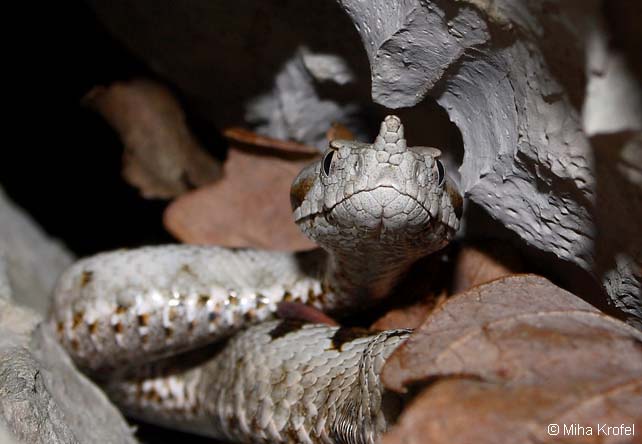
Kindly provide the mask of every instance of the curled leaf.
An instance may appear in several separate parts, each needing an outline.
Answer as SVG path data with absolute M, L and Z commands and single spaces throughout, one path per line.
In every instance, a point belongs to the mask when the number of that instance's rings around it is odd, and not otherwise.
M 315 244 L 303 235 L 293 221 L 289 198 L 289 192 L 292 181 L 301 169 L 310 162 L 310 158 L 294 160 L 231 147 L 224 168 L 223 178 L 216 182 L 186 194 L 171 203 L 166 210 L 164 217 L 165 226 L 173 235 L 184 242 L 198 244 L 210 244 L 231 247 L 250 247 L 289 251 L 313 248 Z
M 123 173 L 124 179 L 139 189 L 142 195 L 147 198 L 171 198 L 212 181 L 220 175 L 220 164 L 203 150 L 187 126 L 182 108 L 170 91 L 160 83 L 144 79 L 137 79 L 127 82 L 118 82 L 106 87 L 95 87 L 84 97 L 84 102 L 99 112 L 118 133 L 125 147 Z

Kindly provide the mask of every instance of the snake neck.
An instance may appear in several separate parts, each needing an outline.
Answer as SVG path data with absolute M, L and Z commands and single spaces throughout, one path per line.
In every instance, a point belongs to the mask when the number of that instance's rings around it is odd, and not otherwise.
M 350 251 L 334 251 L 330 253 L 325 278 L 326 287 L 334 294 L 338 306 L 350 305 L 357 307 L 376 304 L 388 296 L 406 274 L 412 265 L 418 258 L 408 256 L 407 252 L 398 252 L 378 249 L 372 250 L 361 250 L 357 249 Z

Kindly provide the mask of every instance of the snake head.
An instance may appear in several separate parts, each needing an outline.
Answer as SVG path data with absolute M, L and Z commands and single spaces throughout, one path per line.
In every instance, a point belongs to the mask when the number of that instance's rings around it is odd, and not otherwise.
M 441 153 L 438 149 L 427 147 L 407 147 L 402 123 L 397 116 L 389 116 L 382 122 L 379 134 L 373 144 L 342 140 L 333 140 L 322 159 L 302 170 L 292 185 L 291 194 L 295 220 L 305 234 L 326 249 L 348 248 L 367 248 L 369 244 L 377 243 L 377 248 L 387 245 L 424 255 L 443 247 L 453 236 L 459 226 L 462 198 L 448 178 L 439 157 Z

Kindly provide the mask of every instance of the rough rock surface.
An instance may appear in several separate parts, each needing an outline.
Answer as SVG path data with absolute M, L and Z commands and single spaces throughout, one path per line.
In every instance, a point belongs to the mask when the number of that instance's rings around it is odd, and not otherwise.
M 72 259 L 71 255 L 44 235 L 24 213 L 10 204 L 0 189 L 0 442 L 5 442 L 3 434 L 11 436 L 16 442 L 35 443 L 135 443 L 132 432 L 120 414 L 97 387 L 77 371 L 66 354 L 54 339 L 54 335 L 39 324 L 45 314 L 51 288 L 57 276 Z
M 373 99 L 390 108 L 414 106 L 428 94 L 434 96 L 461 130 L 465 148 L 461 183 L 466 195 L 529 244 L 589 271 L 601 280 L 614 305 L 631 316 L 631 321 L 642 326 L 642 306 L 639 271 L 642 248 L 638 225 L 642 217 L 641 163 L 626 162 L 625 153 L 640 158 L 639 132 L 642 128 L 641 89 L 627 72 L 624 58 L 609 50 L 598 1 L 488 1 L 484 0 L 436 1 L 406 0 L 402 2 L 339 0 L 360 33 L 371 63 Z M 627 166 L 637 182 L 616 170 Z M 606 134 L 612 137 L 599 141 L 595 137 Z
M 55 283 L 59 273 L 71 263 L 72 257 L 58 242 L 48 239 L 41 229 L 33 224 L 22 210 L 10 203 L 0 188 L 0 277 L 5 272 L 6 279 L 0 279 L 0 298 L 9 299 L 10 292 L 18 303 L 33 309 L 42 316 L 46 314 L 49 298 L 49 293 Z

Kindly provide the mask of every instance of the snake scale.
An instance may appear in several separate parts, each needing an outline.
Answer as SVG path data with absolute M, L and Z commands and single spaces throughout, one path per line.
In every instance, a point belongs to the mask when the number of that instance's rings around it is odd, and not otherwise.
M 322 247 L 308 252 L 292 253 L 182 245 L 150 247 L 104 253 L 78 261 L 61 276 L 55 290 L 50 322 L 64 347 L 79 366 L 101 383 L 109 395 L 128 415 L 165 426 L 236 442 L 375 443 L 399 410 L 398 401 L 383 389 L 378 376 L 386 359 L 409 334 L 408 330 L 371 331 L 274 318 L 278 303 L 284 301 L 301 302 L 330 313 L 343 314 L 374 304 L 391 294 L 415 261 L 447 245 L 458 228 L 463 200 L 446 175 L 437 148 L 407 147 L 402 123 L 397 116 L 387 116 L 374 143 L 333 140 L 323 158 L 303 169 L 292 184 L 291 195 L 294 219 L 303 232 Z

